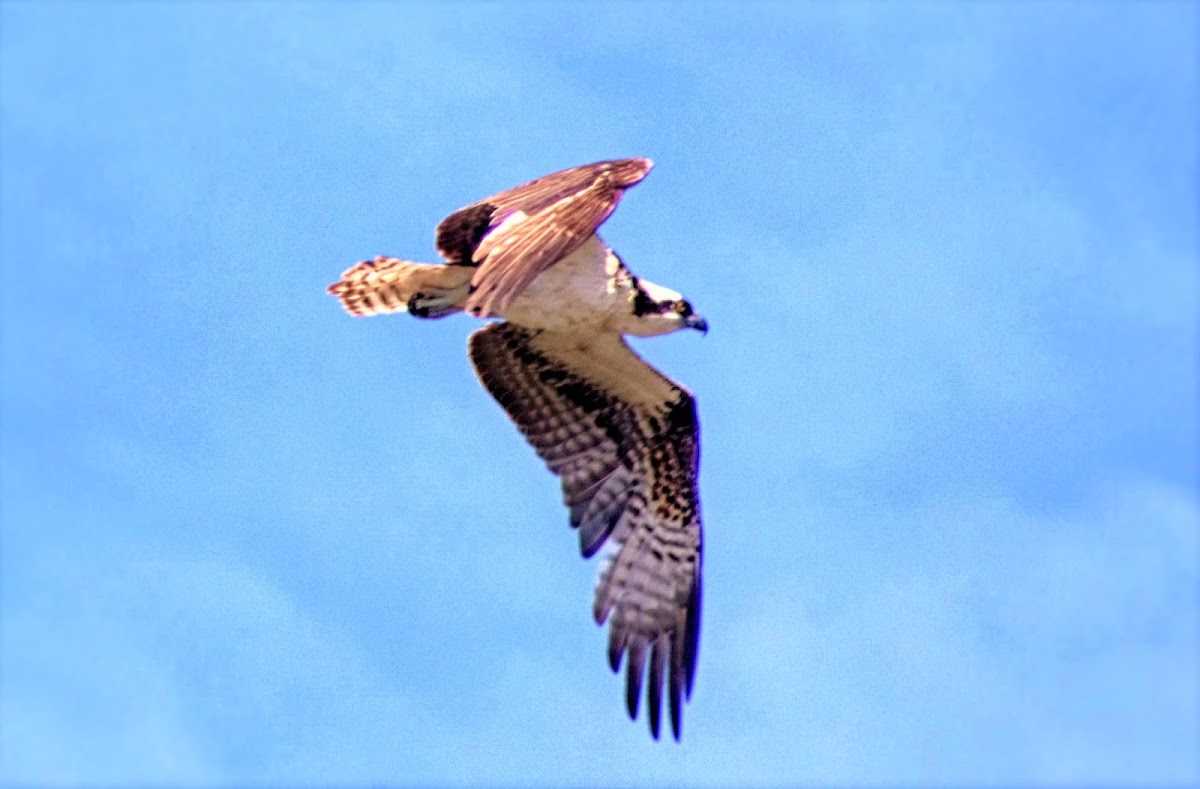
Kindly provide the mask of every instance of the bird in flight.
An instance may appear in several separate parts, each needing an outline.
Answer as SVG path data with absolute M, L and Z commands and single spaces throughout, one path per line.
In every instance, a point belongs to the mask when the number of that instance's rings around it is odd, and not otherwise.
M 665 683 L 673 736 L 680 737 L 683 700 L 690 698 L 695 674 L 700 623 L 702 536 L 698 490 L 699 434 L 695 403 L 690 392 L 640 359 L 622 335 L 653 336 L 691 328 L 707 333 L 707 321 L 678 293 L 635 276 L 596 232 L 629 188 L 643 180 L 653 165 L 647 158 L 602 161 L 561 171 L 498 193 L 452 213 L 436 227 L 436 245 L 446 264 L 427 264 L 380 256 L 348 268 L 329 290 L 352 316 L 405 312 L 430 320 L 462 312 L 478 318 L 500 318 L 470 334 L 467 351 L 478 378 L 561 482 L 571 526 L 578 531 L 582 556 L 588 559 L 602 549 L 605 557 L 595 593 L 593 613 L 597 624 L 609 623 L 608 660 L 615 673 L 626 663 L 626 704 L 631 718 L 636 719 L 644 681 L 650 730 L 658 739 Z

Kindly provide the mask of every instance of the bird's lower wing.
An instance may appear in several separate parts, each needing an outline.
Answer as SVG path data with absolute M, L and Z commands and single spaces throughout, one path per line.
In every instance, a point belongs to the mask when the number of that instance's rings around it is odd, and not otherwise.
M 651 730 L 657 738 L 665 679 L 674 736 L 679 738 L 683 700 L 690 695 L 696 666 L 701 602 L 701 527 L 696 477 L 698 472 L 698 427 L 692 395 L 643 362 L 618 335 L 582 336 L 532 330 L 501 322 L 476 331 L 469 340 L 470 357 L 480 379 L 554 473 L 560 476 L 572 526 L 579 530 L 581 551 L 588 558 L 604 545 L 611 558 L 600 574 L 593 612 L 598 623 L 610 622 L 609 660 L 615 672 L 627 654 L 627 703 L 630 715 L 636 718 L 643 680 L 648 676 L 647 697 Z

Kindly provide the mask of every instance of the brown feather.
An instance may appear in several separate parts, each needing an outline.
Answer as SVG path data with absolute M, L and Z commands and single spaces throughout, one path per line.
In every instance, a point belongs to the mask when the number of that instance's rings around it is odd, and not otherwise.
M 372 260 L 362 262 L 344 271 L 340 280 L 327 288 L 328 292 L 338 297 L 346 311 L 357 317 L 406 311 L 413 297 L 423 293 L 429 294 L 449 291 L 466 286 L 473 269 L 458 265 L 425 264 L 380 256 Z
M 627 653 L 627 705 L 634 718 L 649 657 L 648 705 L 651 730 L 657 736 L 666 671 L 666 692 L 674 736 L 679 738 L 683 700 L 690 696 L 698 640 L 702 538 L 696 476 L 698 472 L 698 428 L 692 396 L 642 361 L 618 335 L 580 336 L 528 329 L 501 322 L 476 331 L 469 340 L 470 357 L 480 379 L 554 473 L 561 477 L 564 499 L 572 509 L 572 524 L 580 529 L 581 552 L 589 556 L 607 539 L 616 551 L 601 573 L 593 612 L 598 623 L 610 622 L 609 664 L 616 670 Z
M 488 197 L 451 214 L 436 229 L 436 243 L 440 253 L 450 262 L 479 265 L 472 279 L 472 293 L 464 306 L 471 314 L 483 317 L 497 316 L 537 275 L 578 248 L 612 214 L 625 190 L 642 180 L 653 166 L 651 161 L 642 157 L 598 162 L 557 172 Z M 505 220 L 520 212 L 527 217 L 523 222 L 505 224 Z

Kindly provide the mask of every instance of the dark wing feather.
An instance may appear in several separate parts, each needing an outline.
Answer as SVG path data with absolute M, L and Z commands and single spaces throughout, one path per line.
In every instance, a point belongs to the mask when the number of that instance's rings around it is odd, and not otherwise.
M 501 322 L 476 331 L 469 340 L 470 357 L 481 381 L 560 480 L 573 525 L 579 530 L 582 555 L 590 556 L 607 540 L 614 553 L 600 575 L 593 612 L 597 623 L 610 622 L 609 662 L 615 672 L 627 653 L 626 700 L 631 717 L 636 718 L 644 678 L 648 672 L 647 699 L 651 732 L 658 737 L 664 682 L 675 739 L 680 737 L 682 704 L 690 696 L 695 670 L 699 631 L 702 538 L 696 476 L 698 472 L 698 428 L 692 396 L 643 362 L 618 336 L 584 337 L 532 330 Z
M 436 246 L 440 254 L 450 263 L 473 264 L 473 255 L 481 240 L 492 226 L 491 220 L 496 207 L 485 200 L 456 211 L 441 222 L 436 229 Z
M 557 172 L 496 194 L 451 214 L 436 229 L 436 244 L 440 253 L 451 263 L 478 263 L 466 309 L 478 316 L 497 316 L 540 272 L 577 249 L 615 209 L 624 191 L 644 178 L 653 164 L 648 159 L 635 158 L 599 162 Z M 517 214 L 525 215 L 523 221 L 511 221 Z

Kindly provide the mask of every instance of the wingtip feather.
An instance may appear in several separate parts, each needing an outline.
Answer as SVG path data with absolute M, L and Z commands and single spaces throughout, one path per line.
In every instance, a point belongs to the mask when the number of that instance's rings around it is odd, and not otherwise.
M 666 650 L 665 637 L 661 637 L 651 647 L 647 695 L 649 711 L 649 723 L 651 731 L 655 739 L 659 739 L 664 671 L 666 660 Z
M 631 720 L 636 720 L 638 712 L 645 664 L 645 653 L 643 644 L 635 640 L 629 645 L 626 675 L 627 679 L 626 686 L 626 699 L 627 709 Z

